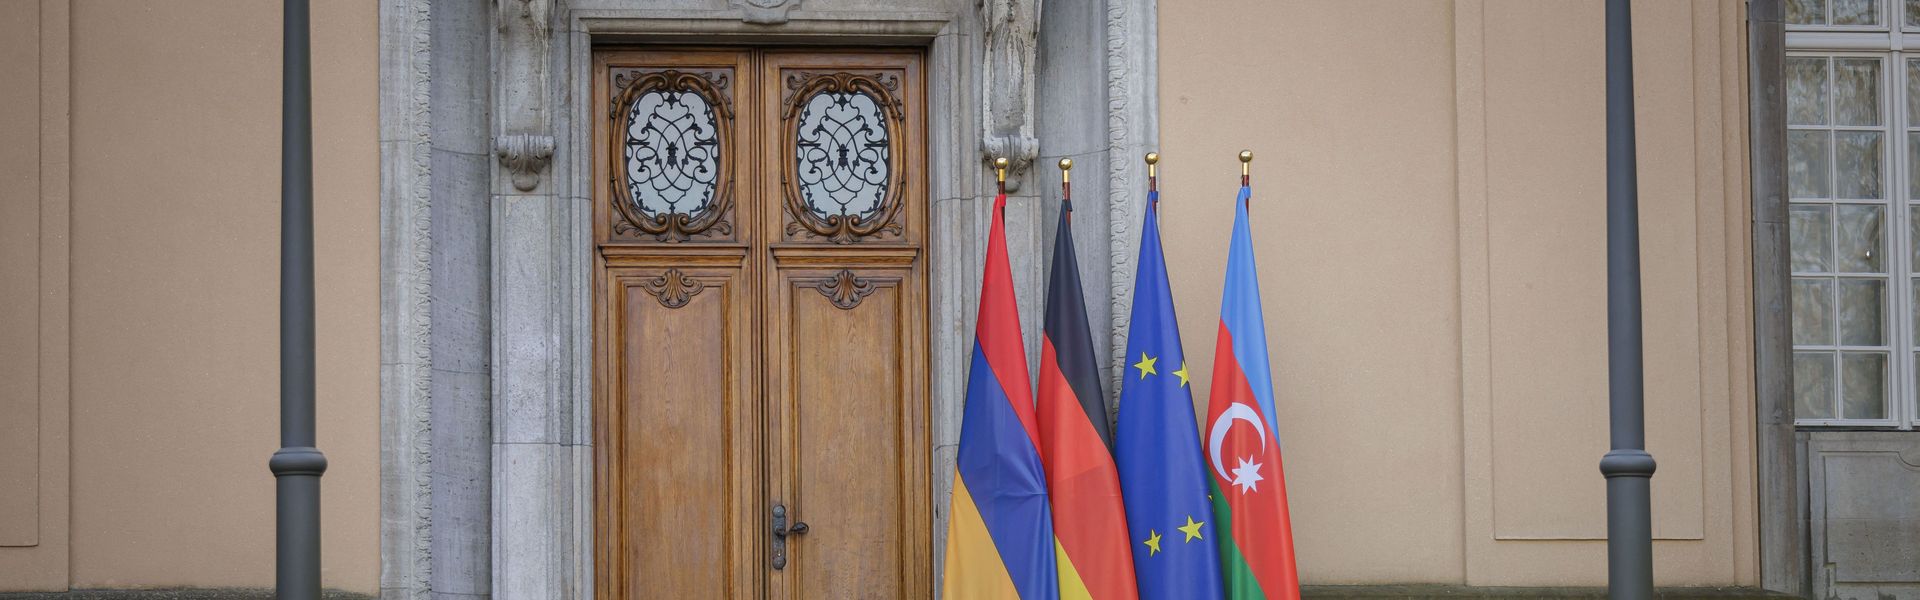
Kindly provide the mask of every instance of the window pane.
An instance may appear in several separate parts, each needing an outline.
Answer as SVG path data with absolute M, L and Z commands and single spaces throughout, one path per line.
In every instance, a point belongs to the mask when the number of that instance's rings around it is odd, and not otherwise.
M 624 150 L 629 200 L 645 217 L 656 218 L 666 215 L 700 215 L 710 207 L 719 182 L 720 162 L 717 120 L 712 103 L 697 90 L 668 89 L 648 90 L 633 100 L 626 117 Z
M 1822 131 L 1789 131 L 1789 179 L 1791 196 L 1797 198 L 1828 198 L 1829 153 L 1830 133 Z
M 1839 272 L 1884 273 L 1882 247 L 1885 207 L 1869 205 L 1839 205 L 1836 211 L 1839 219 L 1837 259 Z
M 1880 124 L 1879 98 L 1880 64 L 1879 59 L 1857 58 L 1836 58 L 1833 65 L 1834 73 L 1833 90 L 1835 123 L 1841 125 L 1856 125 L 1867 126 Z
M 1904 0 L 1905 8 L 1905 24 L 1910 27 L 1920 26 L 1920 0 Z
M 1878 0 L 1831 0 L 1831 22 L 1835 25 L 1875 25 L 1881 23 L 1878 11 Z
M 1910 234 L 1910 239 L 1914 241 L 1910 250 L 1910 255 L 1913 260 L 1916 267 L 1920 269 L 1920 210 L 1913 210 L 1909 212 Z
M 1841 362 L 1842 370 L 1842 418 L 1853 419 L 1885 419 L 1886 355 L 1877 353 L 1843 353 Z
M 1907 59 L 1906 64 L 1906 74 L 1905 83 L 1908 93 L 1907 103 L 1908 121 L 1910 128 L 1920 123 L 1920 96 L 1915 96 L 1920 93 L 1920 59 Z M 1920 0 L 1908 0 L 1917 4 L 1920 5 Z
M 1920 316 L 1920 278 L 1909 279 L 1910 299 L 1914 301 L 1910 306 L 1910 310 L 1916 318 Z M 1913 320 L 1912 325 L 1913 329 L 1916 334 L 1916 338 L 1920 340 L 1920 318 Z
M 1833 303 L 1832 280 L 1823 278 L 1794 278 L 1792 282 L 1792 316 L 1793 344 L 1798 345 L 1834 345 L 1833 325 Z
M 1873 131 L 1836 131 L 1835 168 L 1835 193 L 1838 198 L 1876 199 L 1883 197 L 1881 190 L 1881 159 L 1882 133 Z
M 889 124 L 882 100 L 863 90 L 845 91 L 823 91 L 818 92 L 803 104 L 795 131 L 795 170 L 798 188 L 805 207 L 821 220 L 835 217 L 864 219 L 871 218 L 885 208 L 891 186 L 892 154 Z
M 1823 125 L 1827 123 L 1827 75 L 1828 59 L 1819 57 L 1789 57 L 1785 66 L 1787 80 L 1788 122 L 1794 125 Z M 1909 61 L 1913 68 L 1920 69 L 1920 63 Z
M 1841 344 L 1852 346 L 1878 346 L 1883 344 L 1883 310 L 1885 298 L 1885 284 L 1884 280 L 1862 279 L 1841 279 L 1840 284 L 1839 326 Z
M 1788 0 L 1786 8 L 1787 12 L 1787 23 L 1801 25 L 1820 25 L 1825 24 L 1825 0 Z
M 1909 171 L 1908 179 L 1909 199 L 1920 200 L 1920 132 L 1907 132 L 1908 145 Z
M 1797 419 L 1830 419 L 1833 415 L 1834 374 L 1834 355 L 1826 352 L 1795 352 L 1794 357 L 1794 381 Z
M 1792 205 L 1790 209 L 1790 227 L 1791 271 L 1796 272 L 1831 272 L 1832 234 L 1831 207 L 1815 205 Z M 1914 222 L 1920 228 L 1920 215 L 1916 215 Z

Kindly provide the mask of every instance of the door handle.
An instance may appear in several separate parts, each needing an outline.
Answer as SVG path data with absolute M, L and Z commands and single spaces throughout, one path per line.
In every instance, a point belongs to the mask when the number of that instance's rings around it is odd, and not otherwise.
M 783 504 L 775 503 L 772 508 L 771 526 L 773 535 L 771 560 L 772 566 L 775 570 L 783 569 L 787 564 L 786 537 L 805 534 L 810 529 L 807 523 L 795 520 L 790 527 L 788 521 L 788 511 Z

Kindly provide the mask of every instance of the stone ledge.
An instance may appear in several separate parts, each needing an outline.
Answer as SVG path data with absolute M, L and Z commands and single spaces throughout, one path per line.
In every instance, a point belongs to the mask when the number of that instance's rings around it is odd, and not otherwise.
M 1479 587 L 1438 584 L 1414 584 L 1410 585 L 1303 585 L 1303 597 L 1319 599 L 1366 600 L 1509 600 L 1527 598 L 1575 599 L 1607 599 L 1606 589 L 1597 587 Z M 1672 587 L 1656 589 L 1656 597 L 1665 600 L 1748 600 L 1797 598 L 1790 595 L 1753 588 L 1733 587 Z
M 274 598 L 274 590 L 267 588 L 176 588 L 172 589 L 150 589 L 74 590 L 63 592 L 0 592 L 0 600 L 268 600 Z M 322 600 L 373 600 L 375 596 L 332 589 L 322 591 Z

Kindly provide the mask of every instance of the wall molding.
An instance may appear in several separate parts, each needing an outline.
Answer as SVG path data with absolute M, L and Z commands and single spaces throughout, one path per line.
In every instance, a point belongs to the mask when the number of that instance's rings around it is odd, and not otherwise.
M 65 590 L 71 579 L 70 525 L 71 387 L 70 357 L 71 139 L 71 9 L 69 0 L 41 0 L 21 3 L 38 9 L 21 16 L 38 35 L 30 39 L 33 61 L 26 65 L 37 73 L 37 82 L 25 83 L 37 99 L 37 108 L 29 114 L 38 131 L 31 162 L 9 172 L 28 174 L 30 184 L 9 190 L 29 194 L 24 202 L 38 218 L 26 224 L 37 258 L 27 258 L 35 305 L 30 310 L 37 326 L 29 341 L 37 361 L 29 387 L 32 394 L 25 403 L 26 415 L 10 412 L 0 419 L 27 416 L 32 422 L 24 428 L 34 438 L 32 458 L 9 466 L 25 467 L 26 473 L 9 470 L 0 477 L 23 475 L 32 481 L 13 489 L 25 491 L 31 507 L 21 511 L 17 497 L 7 504 L 12 519 L 0 534 L 0 587 L 23 590 Z

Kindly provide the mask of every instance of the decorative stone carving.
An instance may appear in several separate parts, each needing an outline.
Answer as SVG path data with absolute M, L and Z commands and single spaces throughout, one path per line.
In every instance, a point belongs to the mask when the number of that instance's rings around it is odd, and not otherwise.
M 815 289 L 830 300 L 836 307 L 845 310 L 850 310 L 858 306 L 862 300 L 877 289 L 871 281 L 857 277 L 853 271 L 843 269 L 832 277 L 819 283 Z
M 788 11 L 801 6 L 803 0 L 729 0 L 729 6 L 741 10 L 742 14 L 741 18 L 744 22 L 756 24 L 785 24 L 788 20 Z
M 496 142 L 496 151 L 500 164 L 510 172 L 512 180 L 516 188 L 521 191 L 530 191 L 537 187 L 540 173 L 550 161 L 553 154 L 555 142 L 551 136 L 519 133 L 501 136 Z
M 668 269 L 665 273 L 654 279 L 641 282 L 638 287 L 657 298 L 663 306 L 671 309 L 683 307 L 696 295 L 705 289 L 706 285 L 702 282 L 689 276 L 677 269 Z
M 1033 64 L 1036 56 L 1040 14 L 1040 0 L 984 0 L 983 13 L 986 42 L 983 85 L 984 129 L 983 150 L 988 161 L 996 157 L 1007 157 L 1010 162 L 1007 189 L 1017 192 L 1018 182 L 1015 176 L 1028 168 L 1038 155 L 1038 144 L 1034 130 Z
M 513 184 L 520 191 L 531 191 L 538 187 L 541 173 L 551 160 L 555 143 L 550 131 L 550 119 L 547 99 L 549 42 L 551 38 L 551 20 L 552 0 L 495 0 L 497 35 L 496 72 L 505 81 L 497 87 L 500 125 L 494 146 L 502 167 L 510 171 Z

